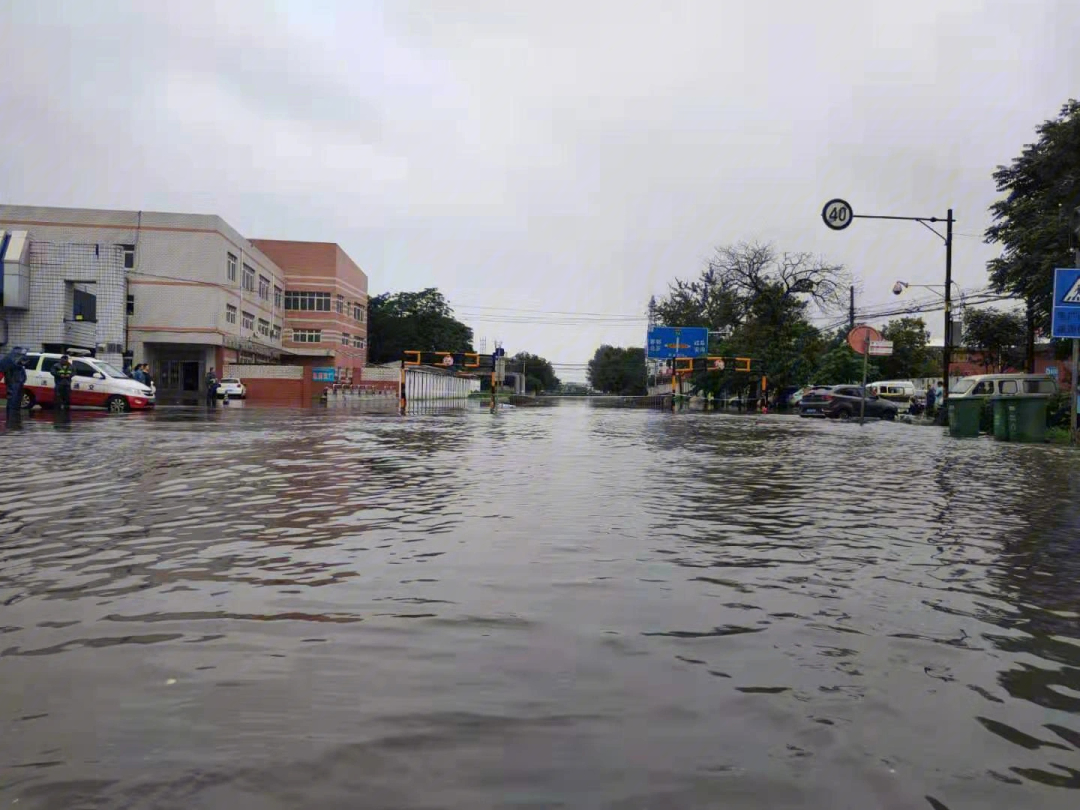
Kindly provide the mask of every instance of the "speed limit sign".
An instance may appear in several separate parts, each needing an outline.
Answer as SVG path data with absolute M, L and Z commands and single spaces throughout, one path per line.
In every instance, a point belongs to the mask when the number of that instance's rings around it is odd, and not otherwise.
M 842 230 L 850 225 L 853 217 L 853 210 L 850 204 L 844 200 L 838 198 L 830 200 L 826 203 L 822 210 L 822 218 L 827 227 L 834 230 Z

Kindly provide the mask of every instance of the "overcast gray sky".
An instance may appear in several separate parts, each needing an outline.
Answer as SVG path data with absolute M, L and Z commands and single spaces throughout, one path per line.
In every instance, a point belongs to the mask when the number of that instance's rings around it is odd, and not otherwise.
M 954 275 L 964 288 L 982 288 L 994 249 L 980 243 L 995 193 L 990 173 L 1034 139 L 1034 127 L 1080 91 L 1080 5 L 1074 0 L 794 1 L 466 0 L 443 2 L 121 0 L 7 0 L 0 9 L 5 69 L 0 86 L 0 199 L 10 203 L 218 213 L 248 237 L 336 241 L 368 272 L 370 293 L 439 287 L 479 337 L 500 338 L 510 352 L 527 349 L 557 362 L 584 363 L 598 344 L 644 345 L 644 305 L 673 278 L 695 276 L 714 245 L 757 238 L 847 264 L 864 287 L 859 305 L 888 304 L 893 282 L 942 283 L 943 245 L 916 224 L 857 221 L 846 232 L 830 233 L 818 218 L 824 201 L 839 195 L 860 213 L 957 216 Z

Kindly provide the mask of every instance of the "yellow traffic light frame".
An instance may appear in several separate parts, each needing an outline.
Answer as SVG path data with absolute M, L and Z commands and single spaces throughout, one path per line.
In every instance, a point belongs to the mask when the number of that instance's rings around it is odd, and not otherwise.
M 405 366 L 415 366 L 424 365 L 424 355 L 433 356 L 439 358 L 429 365 L 443 365 L 446 357 L 454 359 L 460 354 L 464 359 L 462 368 L 481 368 L 480 354 L 475 352 L 467 353 L 443 351 L 427 352 L 420 350 L 408 350 L 402 352 Z

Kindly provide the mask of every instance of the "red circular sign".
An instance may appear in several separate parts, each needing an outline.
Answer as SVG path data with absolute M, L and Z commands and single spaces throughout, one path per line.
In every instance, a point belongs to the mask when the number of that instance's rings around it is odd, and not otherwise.
M 857 353 L 861 355 L 866 353 L 868 349 L 868 343 L 871 341 L 877 341 L 882 339 L 881 333 L 873 327 L 863 325 L 859 325 L 850 331 L 847 337 L 847 341 L 850 347 Z

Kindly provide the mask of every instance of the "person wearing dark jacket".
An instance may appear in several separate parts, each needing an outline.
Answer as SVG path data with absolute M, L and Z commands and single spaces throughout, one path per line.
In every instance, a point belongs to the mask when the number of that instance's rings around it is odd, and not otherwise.
M 70 400 L 72 379 L 74 375 L 74 369 L 67 355 L 63 355 L 53 370 L 55 399 L 56 407 L 62 411 L 70 410 L 71 404 Z
M 21 414 L 23 388 L 27 377 L 25 367 L 26 350 L 21 347 L 16 347 L 0 360 L 0 370 L 3 374 L 6 388 L 6 415 L 9 420 L 18 419 Z
M 219 383 L 214 369 L 210 369 L 206 375 L 206 389 L 207 405 L 212 406 L 216 406 L 217 394 Z

